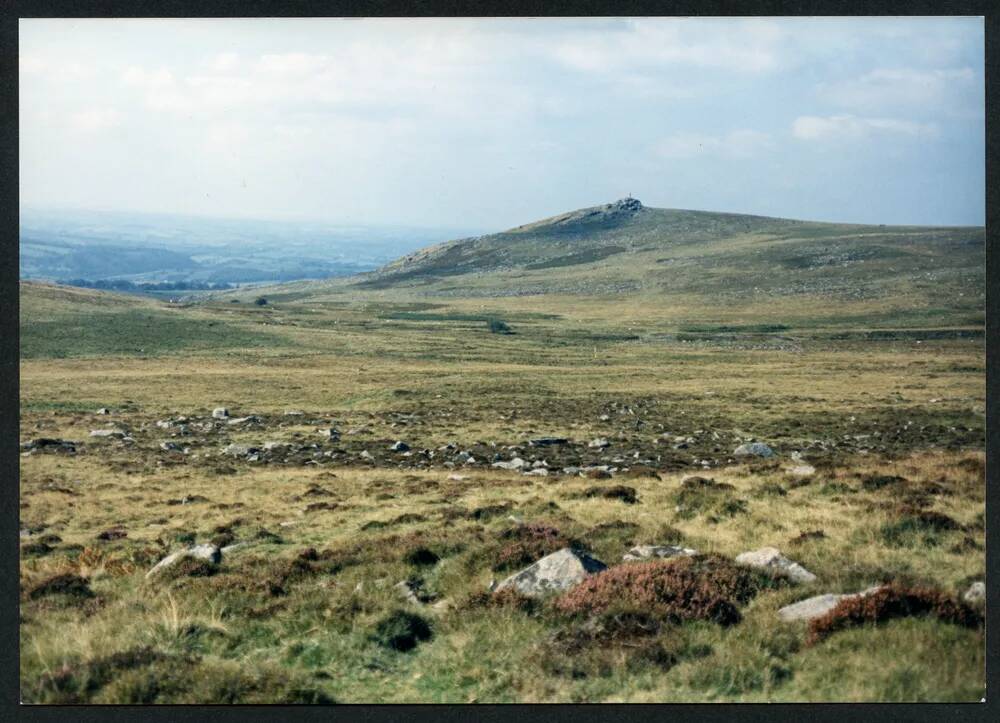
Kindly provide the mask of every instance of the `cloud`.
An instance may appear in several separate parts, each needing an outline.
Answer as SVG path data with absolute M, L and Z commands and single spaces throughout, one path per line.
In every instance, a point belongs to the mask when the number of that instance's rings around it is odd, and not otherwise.
M 674 159 L 687 158 L 708 155 L 737 159 L 753 157 L 774 147 L 773 140 L 769 134 L 749 129 L 740 129 L 721 135 L 712 135 L 686 132 L 676 133 L 661 140 L 655 145 L 654 150 L 661 157 Z
M 900 106 L 917 107 L 926 107 L 941 111 L 960 103 L 976 88 L 977 75 L 971 67 L 948 69 L 919 70 L 910 68 L 877 68 L 855 79 L 824 84 L 819 87 L 819 95 L 829 102 L 842 107 L 859 110 L 874 110 Z
M 934 124 L 926 124 L 910 121 L 887 118 L 867 118 L 845 114 L 825 117 L 811 116 L 801 116 L 795 119 L 792 125 L 793 136 L 801 140 L 814 141 L 837 140 L 854 140 L 866 138 L 875 135 L 890 135 L 923 138 L 936 136 L 939 128 Z
M 685 20 L 667 24 L 654 20 L 638 19 L 629 22 L 623 29 L 600 32 L 580 32 L 557 39 L 549 52 L 556 61 L 579 71 L 613 73 L 627 67 L 691 66 L 721 69 L 742 73 L 757 73 L 774 70 L 780 66 L 782 31 L 774 24 L 761 20 L 738 21 L 724 24 L 710 21 Z
M 78 131 L 88 133 L 101 131 L 116 127 L 121 124 L 121 114 L 113 108 L 91 108 L 69 115 L 69 123 L 71 128 Z

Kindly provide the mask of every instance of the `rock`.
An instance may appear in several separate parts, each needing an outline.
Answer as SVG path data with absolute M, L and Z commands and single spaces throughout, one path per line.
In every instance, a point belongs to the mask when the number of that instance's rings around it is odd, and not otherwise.
M 512 575 L 496 585 L 495 591 L 511 588 L 528 597 L 539 597 L 548 593 L 566 590 L 581 582 L 588 576 L 606 569 L 606 565 L 585 552 L 569 548 L 564 548 L 544 557 L 523 570 Z
M 977 581 L 972 583 L 966 592 L 962 595 L 962 599 L 966 602 L 972 604 L 984 604 L 986 596 L 986 589 L 984 581 Z
M 420 606 L 424 604 L 423 603 L 416 594 L 415 587 L 411 585 L 408 581 L 401 581 L 394 585 L 394 588 L 398 593 L 407 603 Z
M 99 438 L 116 438 L 121 439 L 125 437 L 125 433 L 119 430 L 111 429 L 100 429 L 96 430 L 92 430 L 89 436 Z
M 281 442 L 275 441 L 268 441 L 264 443 L 263 448 L 264 451 L 281 451 L 289 447 L 289 445 Z
M 609 447 L 610 443 L 607 439 L 603 438 L 598 438 L 589 442 L 588 445 L 589 448 L 603 449 Z
M 150 578 L 156 573 L 164 570 L 172 566 L 185 559 L 199 559 L 208 561 L 214 564 L 219 564 L 222 559 L 222 551 L 216 545 L 208 544 L 202 544 L 173 553 L 162 559 L 151 569 L 146 574 L 146 578 Z
M 159 446 L 162 451 L 182 451 L 182 447 L 176 443 L 169 441 L 162 441 Z
M 789 469 L 789 474 L 795 475 L 801 477 L 812 476 L 816 471 L 814 466 L 806 464 L 798 465 Z
M 529 476 L 548 476 L 549 472 L 546 468 L 535 468 L 530 470 L 523 473 L 524 475 Z
M 237 444 L 234 443 L 227 446 L 222 450 L 223 454 L 235 457 L 245 457 L 250 455 L 255 450 L 247 445 Z
M 111 413 L 110 409 L 106 408 L 107 407 L 102 407 L 96 411 L 96 414 L 101 415 L 110 415 Z
M 610 420 L 610 416 L 607 414 L 603 414 L 599 416 L 599 420 L 601 421 L 605 421 L 605 422 Z
M 374 460 L 374 457 L 367 450 L 363 450 L 359 455 L 360 458 L 368 460 Z
M 467 479 L 467 476 L 458 474 L 451 474 L 447 476 L 447 480 L 452 481 L 463 481 Z
M 501 461 L 493 463 L 491 467 L 509 470 L 519 470 L 525 467 L 527 463 L 523 459 L 516 457 L 508 462 Z
M 260 422 L 260 418 L 255 416 L 249 416 L 237 418 L 232 418 L 227 420 L 227 424 L 232 425 L 237 425 L 249 423 L 253 423 Z
M 757 550 L 740 554 L 734 559 L 737 563 L 764 570 L 773 575 L 787 578 L 797 583 L 807 583 L 815 581 L 816 577 L 799 564 L 787 559 L 778 549 L 771 547 L 765 547 Z
M 332 441 L 336 441 L 340 439 L 341 434 L 339 430 L 331 427 L 319 430 L 320 435 L 328 438 Z
M 288 410 L 284 412 L 284 416 L 304 416 L 304 412 L 300 410 Z
M 394 452 L 406 452 L 411 449 L 409 445 L 402 441 L 396 441 L 389 449 Z
M 679 556 L 693 556 L 699 554 L 696 550 L 677 546 L 665 546 L 641 545 L 633 548 L 623 555 L 623 561 L 630 561 L 647 560 L 655 558 L 667 558 Z
M 216 419 L 227 419 L 229 416 L 229 410 L 223 407 L 219 407 L 214 409 L 212 413 L 212 417 Z
M 565 438 L 551 437 L 543 437 L 530 440 L 528 445 L 535 447 L 542 447 L 558 445 L 564 445 L 569 443 L 569 440 Z
M 866 596 L 880 589 L 882 586 L 876 586 L 854 594 L 827 594 L 811 597 L 784 607 L 778 610 L 779 618 L 786 622 L 800 621 L 810 621 L 824 615 L 834 608 L 841 600 Z
M 774 451 L 766 444 L 759 442 L 753 442 L 740 445 L 734 450 L 733 455 L 737 457 L 771 457 L 775 455 Z

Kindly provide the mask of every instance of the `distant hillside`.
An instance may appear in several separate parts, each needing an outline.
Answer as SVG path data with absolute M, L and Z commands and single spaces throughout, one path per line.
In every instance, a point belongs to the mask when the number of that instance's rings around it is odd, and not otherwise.
M 405 290 L 431 296 L 526 296 L 540 294 L 608 294 L 635 293 L 701 296 L 716 304 L 777 297 L 809 296 L 846 300 L 898 297 L 902 305 L 984 308 L 985 235 L 982 227 L 917 227 L 834 224 L 747 215 L 645 207 L 633 198 L 571 212 L 497 233 L 442 243 L 408 255 L 370 273 L 360 275 L 352 282 L 355 289 Z

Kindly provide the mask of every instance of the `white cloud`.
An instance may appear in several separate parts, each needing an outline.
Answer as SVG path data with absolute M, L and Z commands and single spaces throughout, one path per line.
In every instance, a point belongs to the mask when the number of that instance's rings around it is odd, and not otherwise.
M 660 156 L 673 159 L 690 158 L 705 155 L 711 155 L 737 159 L 754 157 L 760 153 L 772 149 L 774 145 L 770 135 L 756 130 L 740 129 L 721 135 L 714 135 L 682 132 L 674 134 L 663 139 L 655 145 L 654 150 Z
M 229 72 L 234 70 L 240 65 L 240 57 L 238 53 L 234 52 L 226 52 L 216 55 L 209 64 L 210 69 L 216 72 Z
M 927 107 L 939 111 L 947 111 L 949 107 L 961 102 L 962 97 L 975 88 L 977 77 L 972 68 L 921 70 L 909 68 L 878 68 L 854 79 L 820 85 L 819 95 L 826 100 L 842 107 L 858 110 L 884 109 L 904 105 L 910 107 Z
M 792 125 L 793 136 L 801 140 L 815 141 L 832 140 L 853 140 L 865 138 L 876 134 L 926 138 L 935 136 L 938 131 L 936 124 L 926 124 L 903 120 L 887 118 L 868 118 L 846 114 L 825 117 L 811 116 L 801 116 L 795 119 Z
M 614 72 L 626 67 L 645 66 L 661 67 L 670 65 L 715 68 L 738 72 L 758 73 L 779 68 L 782 32 L 776 25 L 764 20 L 737 21 L 726 24 L 692 20 L 670 23 L 639 19 L 630 22 L 625 29 L 608 32 L 581 32 L 556 41 L 550 52 L 556 60 L 576 70 Z
M 75 130 L 88 133 L 101 131 L 116 127 L 121 124 L 121 114 L 113 108 L 91 108 L 69 115 L 69 121 L 70 127 Z

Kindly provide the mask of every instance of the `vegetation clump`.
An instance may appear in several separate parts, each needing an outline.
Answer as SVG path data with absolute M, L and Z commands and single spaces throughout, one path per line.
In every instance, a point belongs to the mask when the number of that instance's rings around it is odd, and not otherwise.
M 842 600 L 831 610 L 821 617 L 810 622 L 807 643 L 812 644 L 822 641 L 834 632 L 857 626 L 877 624 L 892 619 L 913 616 L 930 616 L 942 621 L 969 628 L 982 627 L 984 620 L 983 615 L 973 608 L 938 590 L 924 587 L 910 587 L 897 584 L 892 584 L 870 594 L 860 597 L 850 597 Z
M 961 525 L 951 517 L 942 513 L 926 510 L 917 510 L 910 507 L 905 507 L 900 510 L 900 514 L 894 521 L 884 524 L 880 529 L 880 534 L 885 544 L 895 547 L 902 547 L 916 545 L 934 546 L 940 543 L 940 536 L 945 533 L 961 529 Z
M 737 565 L 717 554 L 655 561 L 641 564 L 615 566 L 588 578 L 579 585 L 555 600 L 556 610 L 573 615 L 594 615 L 616 610 L 641 611 L 663 621 L 708 620 L 723 625 L 737 624 L 742 618 L 737 606 L 748 601 L 761 589 L 774 585 L 757 572 Z
M 606 499 L 619 500 L 627 504 L 634 504 L 638 502 L 637 491 L 634 487 L 620 485 L 606 487 L 596 486 L 590 487 L 583 491 L 583 495 L 588 498 L 600 497 Z
M 566 536 L 556 527 L 539 523 L 529 523 L 504 530 L 499 536 L 504 543 L 497 553 L 492 569 L 497 571 L 526 566 L 549 554 L 563 548 L 576 545 L 576 541 Z
M 411 650 L 420 642 L 429 640 L 433 634 L 429 623 L 422 617 L 413 613 L 400 610 L 396 610 L 379 620 L 371 635 L 372 641 L 384 647 L 403 652 Z
M 539 609 L 539 602 L 535 599 L 524 595 L 513 587 L 493 592 L 482 590 L 476 591 L 469 595 L 462 606 L 466 609 L 512 609 L 530 615 Z
M 33 586 L 28 592 L 28 597 L 33 600 L 53 595 L 63 595 L 74 598 L 90 598 L 95 596 L 87 579 L 73 573 L 63 573 L 48 578 Z
M 510 326 L 505 322 L 497 318 L 489 318 L 487 321 L 487 325 L 490 332 L 494 334 L 508 335 L 514 333 Z

